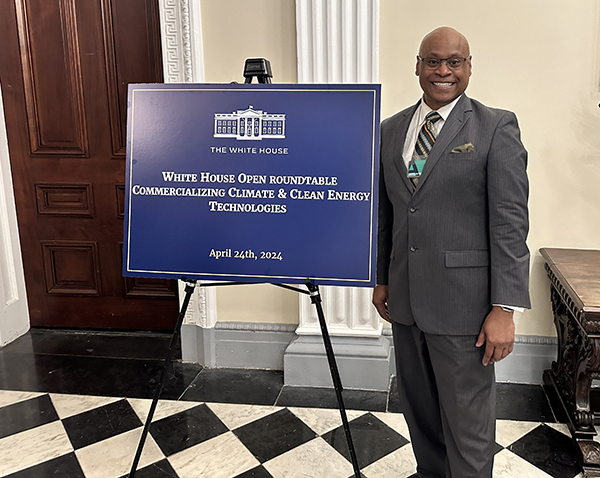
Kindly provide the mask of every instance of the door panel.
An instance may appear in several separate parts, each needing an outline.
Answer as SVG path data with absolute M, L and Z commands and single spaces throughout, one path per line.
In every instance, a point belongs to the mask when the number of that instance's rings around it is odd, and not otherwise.
M 125 280 L 121 275 L 127 87 L 130 82 L 162 82 L 158 6 L 155 0 L 0 0 L 0 43 L 0 79 L 5 97 L 4 105 L 31 321 L 38 326 L 167 330 L 173 327 L 177 313 L 176 283 L 172 281 Z

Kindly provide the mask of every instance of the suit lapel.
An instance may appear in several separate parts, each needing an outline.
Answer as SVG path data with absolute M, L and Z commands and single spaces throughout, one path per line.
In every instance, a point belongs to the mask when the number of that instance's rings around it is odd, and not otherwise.
M 403 157 L 404 144 L 408 130 L 412 117 L 420 103 L 420 101 L 415 105 L 406 111 L 403 117 L 399 123 L 395 135 L 393 152 L 394 150 L 394 163 L 403 181 L 412 194 L 413 188 L 412 184 L 408 177 L 408 172 Z
M 443 153 L 451 142 L 458 134 L 462 129 L 470 117 L 472 111 L 470 99 L 465 95 L 463 95 L 451 112 L 435 142 L 426 162 L 417 187 L 415 192 L 421 189 L 422 185 L 427 179 L 433 169 L 442 157 Z

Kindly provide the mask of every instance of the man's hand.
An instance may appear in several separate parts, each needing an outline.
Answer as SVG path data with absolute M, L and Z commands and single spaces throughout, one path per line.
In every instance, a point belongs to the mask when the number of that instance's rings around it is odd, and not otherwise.
M 476 347 L 481 347 L 485 342 L 485 351 L 482 362 L 485 367 L 490 363 L 494 363 L 503 359 L 512 352 L 514 343 L 515 325 L 513 319 L 513 312 L 504 310 L 498 306 L 493 306 L 492 311 L 489 313 L 484 322 L 476 343 Z
M 373 291 L 373 295 L 372 302 L 381 317 L 388 322 L 392 322 L 391 321 L 388 310 L 388 285 L 377 285 Z

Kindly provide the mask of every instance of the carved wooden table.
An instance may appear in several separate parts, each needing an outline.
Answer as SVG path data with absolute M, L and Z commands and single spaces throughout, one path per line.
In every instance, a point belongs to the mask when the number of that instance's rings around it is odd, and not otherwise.
M 557 361 L 553 362 L 551 369 L 544 372 L 544 382 L 550 394 L 556 414 L 566 420 L 580 455 L 580 459 L 586 476 L 600 477 L 600 444 L 592 439 L 596 436 L 594 425 L 600 425 L 600 391 L 592 389 L 592 380 L 600 379 L 600 250 L 586 250 L 541 248 L 540 251 L 546 262 L 545 268 L 551 281 L 551 301 L 558 338 L 558 348 Z

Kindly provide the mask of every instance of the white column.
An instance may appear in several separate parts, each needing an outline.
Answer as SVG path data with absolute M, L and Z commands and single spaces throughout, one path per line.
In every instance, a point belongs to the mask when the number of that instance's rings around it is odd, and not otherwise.
M 366 288 L 334 287 L 320 287 L 323 304 L 323 311 L 327 322 L 330 335 L 337 336 L 377 337 L 381 334 L 382 326 L 376 311 L 371 302 L 371 295 L 372 289 Z M 311 303 L 307 296 L 303 295 L 300 301 L 300 324 L 295 334 L 302 335 L 320 335 L 320 327 L 315 307 Z
M 201 13 L 199 1 L 182 0 L 160 0 L 159 6 L 160 16 L 164 83 L 198 83 L 204 81 L 204 71 L 201 26 Z M 189 303 L 185 318 L 183 323 L 205 328 L 213 328 L 217 322 L 216 301 L 216 292 L 214 288 L 196 287 Z M 184 289 L 185 284 L 179 281 L 180 303 L 185 297 Z
M 298 59 L 298 83 L 378 83 L 378 40 L 379 0 L 296 0 L 297 55 Z
M 379 0 L 296 0 L 297 53 L 298 63 L 298 78 L 300 83 L 378 83 L 378 42 Z M 382 326 L 375 310 L 371 303 L 371 288 L 320 287 L 324 311 L 331 335 L 369 337 L 381 335 Z M 315 335 L 320 333 L 316 312 L 308 297 L 303 296 L 300 302 L 300 323 L 296 333 L 300 335 Z

